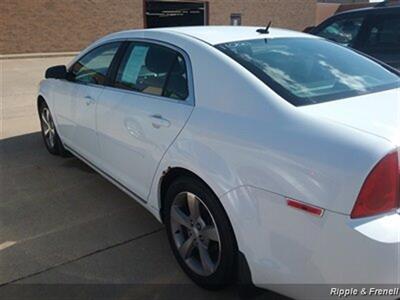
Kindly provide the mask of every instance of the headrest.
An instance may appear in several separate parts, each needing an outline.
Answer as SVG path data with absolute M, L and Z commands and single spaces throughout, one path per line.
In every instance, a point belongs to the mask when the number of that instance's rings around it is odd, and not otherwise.
M 146 56 L 145 63 L 148 70 L 154 73 L 163 73 L 168 72 L 172 64 L 174 59 L 177 55 L 171 51 L 166 50 L 160 47 L 151 46 L 149 49 Z
M 188 95 L 188 90 L 187 81 L 183 76 L 179 74 L 175 74 L 170 76 L 167 87 L 166 88 L 166 96 L 169 97 L 182 100 L 186 99 Z

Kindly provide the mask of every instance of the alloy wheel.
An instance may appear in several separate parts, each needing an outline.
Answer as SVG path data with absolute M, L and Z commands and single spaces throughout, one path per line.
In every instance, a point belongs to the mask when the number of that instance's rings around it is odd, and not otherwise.
M 170 214 L 171 224 L 170 224 L 174 242 L 181 257 L 188 267 L 197 274 L 203 276 L 208 276 L 214 273 L 218 267 L 221 259 L 221 242 L 218 228 L 210 211 L 201 199 L 192 193 L 188 192 L 181 192 L 174 199 L 171 207 Z
M 41 118 L 42 130 L 47 144 L 50 148 L 54 148 L 55 144 L 55 138 L 56 134 L 55 127 L 51 114 L 48 108 L 44 107 L 42 110 L 41 114 Z

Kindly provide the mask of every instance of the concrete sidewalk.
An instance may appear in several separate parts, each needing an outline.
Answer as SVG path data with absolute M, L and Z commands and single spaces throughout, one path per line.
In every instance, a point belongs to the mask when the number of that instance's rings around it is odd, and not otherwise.
M 38 86 L 40 81 L 44 78 L 45 71 L 49 66 L 61 64 L 65 64 L 70 61 L 73 57 L 48 57 L 46 58 L 32 58 L 20 59 L 0 60 L 0 138 L 6 138 L 33 132 L 39 131 L 39 120 L 36 115 L 37 115 L 36 103 Z

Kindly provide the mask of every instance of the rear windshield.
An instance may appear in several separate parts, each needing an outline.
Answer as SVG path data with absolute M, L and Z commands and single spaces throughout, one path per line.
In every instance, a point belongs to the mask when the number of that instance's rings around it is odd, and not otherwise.
M 400 79 L 397 74 L 368 58 L 340 45 L 322 39 L 306 38 L 277 38 L 275 39 L 260 39 L 227 43 L 218 45 L 216 47 L 242 65 L 270 87 L 278 94 L 289 102 L 296 106 L 306 105 L 341 99 L 400 87 Z

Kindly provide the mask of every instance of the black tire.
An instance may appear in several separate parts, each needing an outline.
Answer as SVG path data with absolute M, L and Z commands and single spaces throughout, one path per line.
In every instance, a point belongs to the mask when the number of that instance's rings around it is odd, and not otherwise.
M 236 278 L 237 268 L 237 259 L 238 251 L 236 241 L 232 227 L 223 207 L 216 196 L 205 183 L 198 179 L 193 177 L 180 177 L 171 184 L 166 193 L 165 202 L 164 218 L 169 241 L 174 255 L 183 270 L 188 276 L 193 281 L 198 285 L 204 288 L 213 290 L 220 289 L 233 283 Z M 207 212 L 209 212 L 218 229 L 218 233 L 220 249 L 219 262 L 213 273 L 209 275 L 200 275 L 192 270 L 180 254 L 174 238 L 174 229 L 171 220 L 171 209 L 175 199 L 184 192 L 188 192 L 200 198 L 202 205 L 206 205 Z
M 41 127 L 41 132 L 44 143 L 47 149 L 50 153 L 54 155 L 58 155 L 64 157 L 70 157 L 71 155 L 64 147 L 55 127 L 50 110 L 48 106 L 44 100 L 42 100 L 39 104 L 39 116 Z M 48 110 L 46 111 L 48 111 L 50 117 L 50 121 L 54 127 L 53 143 L 49 141 L 48 135 L 45 134 L 46 128 L 46 123 L 43 118 L 44 111 Z

